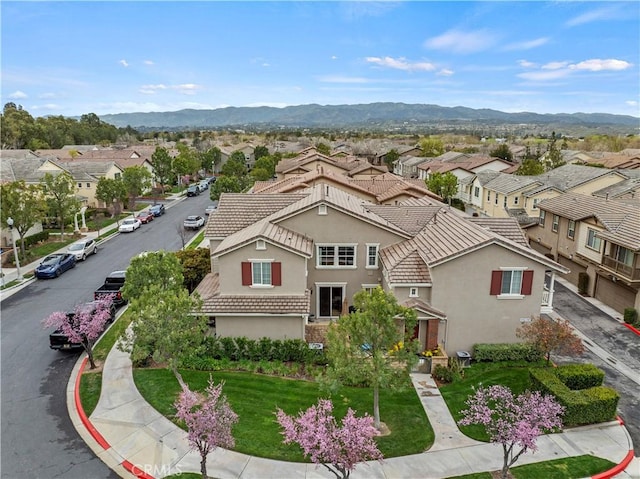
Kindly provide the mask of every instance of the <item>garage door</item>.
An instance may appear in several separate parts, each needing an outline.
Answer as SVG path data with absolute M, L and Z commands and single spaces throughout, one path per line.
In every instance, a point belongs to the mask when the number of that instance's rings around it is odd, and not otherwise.
M 578 276 L 580 272 L 586 272 L 586 267 L 579 264 L 563 256 L 559 256 L 559 263 L 564 266 L 570 269 L 570 273 L 562 276 L 576 286 L 578 283 Z
M 595 298 L 599 300 L 621 313 L 623 313 L 625 308 L 634 307 L 635 297 L 636 293 L 621 283 L 611 281 L 608 277 L 602 276 L 598 276 L 595 294 Z

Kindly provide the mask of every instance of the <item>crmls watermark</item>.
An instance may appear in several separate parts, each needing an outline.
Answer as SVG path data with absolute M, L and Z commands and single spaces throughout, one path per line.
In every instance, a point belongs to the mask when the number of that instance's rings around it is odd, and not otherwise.
M 145 464 L 143 465 L 134 465 L 131 470 L 132 474 L 138 476 L 144 474 L 153 477 L 161 477 L 168 476 L 176 474 L 180 474 L 183 472 L 179 466 L 173 466 L 166 464 L 161 465 L 151 464 Z

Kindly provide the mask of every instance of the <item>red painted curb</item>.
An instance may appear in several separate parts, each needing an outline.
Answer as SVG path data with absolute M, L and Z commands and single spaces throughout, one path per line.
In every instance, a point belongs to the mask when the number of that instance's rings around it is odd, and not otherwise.
M 640 336 L 640 330 L 639 330 L 633 326 L 627 323 L 623 323 L 623 325 L 636 334 Z
M 628 466 L 634 457 L 634 451 L 630 449 L 628 453 L 625 457 L 621 463 L 615 466 L 609 470 L 599 474 L 592 476 L 592 479 L 609 479 L 622 472 L 625 471 Z
M 80 381 L 88 359 L 86 356 L 80 366 L 78 374 L 76 378 L 74 392 L 74 400 L 77 411 L 83 424 L 91 435 L 100 445 L 103 449 L 107 450 L 111 448 L 109 444 L 93 425 L 85 413 L 80 400 Z M 133 474 L 139 479 L 155 479 L 154 477 L 147 474 L 138 467 L 126 460 L 121 463 L 125 469 Z

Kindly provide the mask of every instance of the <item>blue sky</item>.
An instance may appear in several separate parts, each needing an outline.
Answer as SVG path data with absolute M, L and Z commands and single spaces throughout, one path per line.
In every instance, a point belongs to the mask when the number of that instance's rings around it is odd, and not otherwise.
M 640 116 L 640 2 L 542 2 L 536 1 L 448 2 L 426 1 L 386 2 L 292 2 L 201 1 L 15 2 L 1 1 L 1 103 L 15 102 L 35 116 L 121 113 L 250 106 L 331 105 L 382 102 L 399 102 L 544 113 L 599 112 Z

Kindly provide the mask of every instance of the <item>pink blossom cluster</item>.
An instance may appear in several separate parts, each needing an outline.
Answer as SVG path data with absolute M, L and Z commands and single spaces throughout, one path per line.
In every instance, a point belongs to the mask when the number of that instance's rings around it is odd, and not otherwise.
M 112 316 L 111 305 L 111 300 L 104 300 L 91 303 L 77 305 L 71 313 L 58 311 L 53 313 L 43 320 L 44 327 L 53 327 L 60 330 L 72 343 L 80 343 L 87 347 L 88 342 L 90 346 L 101 335 Z
M 323 464 L 339 477 L 348 477 L 350 472 L 354 470 L 358 463 L 369 460 L 382 460 L 382 453 L 378 450 L 377 445 L 373 438 L 378 435 L 371 416 L 356 417 L 353 410 L 349 408 L 340 427 L 332 415 L 333 405 L 330 400 L 320 399 L 317 404 L 312 406 L 295 417 L 286 414 L 279 408 L 277 412 L 277 419 L 283 430 L 284 444 L 297 443 L 303 450 L 305 456 L 309 456 L 312 462 L 316 464 Z M 333 466 L 340 474 L 333 470 L 329 465 Z
M 199 451 L 203 459 L 210 452 L 218 447 L 231 448 L 236 444 L 232 434 L 232 427 L 238 421 L 238 417 L 229 404 L 227 398 L 222 394 L 223 382 L 216 385 L 211 377 L 203 395 L 192 391 L 185 385 L 178 399 L 174 405 L 177 411 L 176 417 L 184 421 L 188 429 L 188 440 L 191 446 Z
M 538 392 L 526 392 L 515 397 L 512 391 L 504 386 L 495 385 L 488 387 L 481 387 L 466 402 L 468 409 L 462 411 L 463 419 L 458 422 L 462 425 L 480 424 L 484 426 L 486 431 L 490 436 L 491 442 L 503 444 L 512 453 L 515 446 L 522 448 L 515 458 L 529 449 L 535 452 L 537 448 L 536 439 L 540 435 L 562 427 L 562 416 L 565 409 L 551 396 L 545 396 Z

